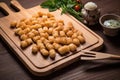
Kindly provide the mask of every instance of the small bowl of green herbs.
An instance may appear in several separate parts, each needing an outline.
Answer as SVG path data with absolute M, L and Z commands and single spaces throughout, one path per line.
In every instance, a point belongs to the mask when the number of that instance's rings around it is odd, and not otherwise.
M 120 16 L 115 14 L 104 14 L 104 15 L 100 17 L 99 22 L 103 28 L 103 33 L 106 35 L 111 36 L 115 36 L 119 33 L 117 32 L 120 31 Z

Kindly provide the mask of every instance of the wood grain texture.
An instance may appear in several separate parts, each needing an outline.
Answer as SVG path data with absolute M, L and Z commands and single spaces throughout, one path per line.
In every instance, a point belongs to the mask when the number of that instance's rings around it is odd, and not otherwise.
M 86 41 L 85 44 L 82 45 L 77 48 L 77 50 L 76 54 L 71 53 L 65 56 L 61 56 L 58 54 L 56 54 L 56 58 L 53 60 L 52 60 L 49 58 L 45 58 L 39 53 L 35 55 L 34 56 L 31 52 L 31 49 L 32 45 L 27 48 L 28 49 L 21 49 L 20 45 L 20 41 L 19 38 L 15 36 L 14 32 L 15 31 L 10 28 L 10 23 L 13 21 L 18 21 L 24 18 L 29 18 L 33 15 L 40 11 L 45 13 L 49 12 L 48 9 L 44 9 L 39 6 L 39 5 L 29 9 L 25 9 L 20 5 L 18 1 L 12 0 L 11 2 L 13 6 L 19 9 L 21 11 L 16 13 L 15 13 L 10 10 L 5 3 L 2 2 L 0 5 L 1 9 L 2 7 L 8 15 L 6 17 L 0 18 L 0 33 L 2 37 L 8 44 L 8 46 L 10 46 L 18 57 L 32 73 L 40 76 L 48 74 L 53 72 L 54 71 L 58 70 L 58 67 L 60 70 L 60 68 L 65 66 L 73 62 L 79 58 L 81 54 L 79 51 L 82 49 L 89 49 L 89 50 L 93 49 L 97 49 L 102 46 L 103 42 L 103 40 L 96 34 L 89 29 L 84 25 L 78 21 L 77 22 L 71 18 L 66 15 L 61 15 L 61 11 L 60 10 L 54 11 L 56 12 L 51 12 L 55 17 L 55 18 L 59 20 L 59 19 L 63 20 L 65 25 L 69 22 L 72 22 L 75 28 L 76 29 L 83 33 L 83 37 L 84 36 Z M 80 53 L 77 53 L 78 52 Z
M 61 70 L 55 72 L 50 75 L 43 77 L 38 77 L 31 74 L 20 61 L 16 57 L 9 47 L 7 47 L 5 43 L 0 38 L 0 80 L 120 80 L 120 75 L 119 77 L 120 71 L 120 61 L 84 61 L 78 61 L 66 67 L 61 69 Z M 100 25 L 96 25 L 91 27 L 90 28 L 104 39 L 105 43 L 104 44 L 104 48 L 100 51 L 104 52 L 108 52 L 120 55 L 120 42 L 119 44 L 120 38 L 120 34 L 117 36 L 113 38 L 105 36 L 102 32 L 101 26 Z M 93 1 L 97 3 L 101 9 L 101 13 L 103 14 L 111 12 L 120 15 L 120 9 L 119 5 L 120 1 L 118 0 L 115 1 L 111 0 L 83 0 L 84 3 L 88 1 Z M 38 5 L 41 1 L 39 0 L 18 0 L 25 8 L 29 8 Z M 7 2 L 9 5 L 9 0 L 0 0 Z M 3 16 L 1 13 L 0 16 Z M 29 2 L 31 1 L 31 3 Z

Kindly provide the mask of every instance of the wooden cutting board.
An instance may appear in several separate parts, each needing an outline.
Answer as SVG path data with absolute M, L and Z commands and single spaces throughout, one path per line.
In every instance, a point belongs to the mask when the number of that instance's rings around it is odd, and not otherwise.
M 31 46 L 24 50 L 20 48 L 20 42 L 19 38 L 15 36 L 14 32 L 10 27 L 10 23 L 13 21 L 18 21 L 24 18 L 28 18 L 32 16 L 34 14 L 40 11 L 45 13 L 50 11 L 47 10 L 49 9 L 44 9 L 39 6 L 39 5 L 29 9 L 24 9 L 16 0 L 12 0 L 11 3 L 13 5 L 18 9 L 20 10 L 19 12 L 15 12 L 11 11 L 5 3 L 0 3 L 0 7 L 9 15 L 1 18 L 0 19 L 0 35 L 8 45 L 13 50 L 15 54 L 24 64 L 28 69 L 30 71 L 34 74 L 40 76 L 46 75 L 55 71 L 70 64 L 79 59 L 80 59 L 81 52 L 79 51 L 82 49 L 92 50 L 95 49 L 100 49 L 101 45 L 102 47 L 103 42 L 102 38 L 99 37 L 99 36 L 89 29 L 84 25 L 80 22 L 74 19 L 74 20 L 69 16 L 71 15 L 64 15 L 66 14 L 61 15 L 61 11 L 59 10 L 52 12 L 49 13 L 53 14 L 57 19 L 61 19 L 65 21 L 65 23 L 71 21 L 77 30 L 80 30 L 83 34 L 86 40 L 86 43 L 79 47 L 78 48 L 77 50 L 78 52 L 74 54 L 71 53 L 65 56 L 59 56 L 61 55 L 57 54 L 55 60 L 53 60 L 49 58 L 44 58 L 41 54 L 33 55 L 31 52 Z

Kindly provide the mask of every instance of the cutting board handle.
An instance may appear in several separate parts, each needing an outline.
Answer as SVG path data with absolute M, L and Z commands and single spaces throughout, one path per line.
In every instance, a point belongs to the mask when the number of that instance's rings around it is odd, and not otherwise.
M 2 10 L 2 11 L 5 15 L 9 15 L 13 13 L 13 11 L 11 11 L 9 7 L 8 7 L 6 3 L 2 2 L 0 2 L 0 7 Z
M 21 6 L 21 5 L 17 0 L 11 0 L 10 2 L 12 6 L 18 9 L 20 11 L 25 9 Z

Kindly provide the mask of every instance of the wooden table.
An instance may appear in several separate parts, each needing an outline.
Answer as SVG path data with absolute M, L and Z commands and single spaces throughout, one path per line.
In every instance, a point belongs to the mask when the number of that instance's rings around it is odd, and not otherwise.
M 120 61 L 115 60 L 113 61 L 108 60 L 92 61 L 77 61 L 74 63 L 64 68 L 49 75 L 44 77 L 40 77 L 32 75 L 25 67 L 21 62 L 14 54 L 10 49 L 3 41 L 0 37 L 0 80 L 120 80 Z M 98 24 L 99 25 L 91 26 L 90 29 L 92 30 L 97 33 L 97 34 L 103 38 L 104 42 L 104 46 L 101 50 L 101 52 L 107 52 L 113 54 L 120 54 L 120 33 L 115 37 L 111 37 L 105 36 L 102 32 L 101 26 Z M 92 1 L 96 3 L 101 9 L 101 15 L 105 14 L 106 13 L 114 13 L 120 15 L 120 0 L 114 0 L 116 1 L 110 0 L 83 0 L 83 3 L 85 3 L 89 1 Z M 22 7 L 29 8 L 40 4 L 41 0 L 17 0 L 24 6 Z M 9 0 L 0 0 L 5 2 L 9 5 L 10 5 Z M 4 14 L 0 13 L 0 17 L 3 17 L 3 15 Z

